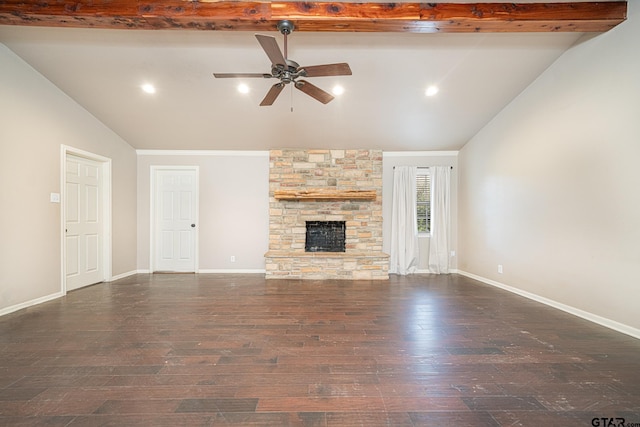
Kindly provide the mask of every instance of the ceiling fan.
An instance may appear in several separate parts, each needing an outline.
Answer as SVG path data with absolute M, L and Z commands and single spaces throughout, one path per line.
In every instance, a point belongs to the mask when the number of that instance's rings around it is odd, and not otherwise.
M 293 83 L 294 87 L 326 105 L 335 97 L 305 80 L 299 79 L 305 77 L 341 76 L 353 74 L 347 63 L 326 64 L 311 66 L 301 66 L 294 61 L 287 58 L 287 37 L 294 29 L 294 24 L 286 19 L 277 23 L 277 28 L 284 37 L 284 55 L 279 47 L 275 37 L 257 34 L 255 36 L 271 62 L 271 73 L 214 73 L 214 77 L 219 78 L 275 78 L 280 81 L 272 86 L 260 104 L 260 106 L 268 106 L 272 105 L 286 84 Z

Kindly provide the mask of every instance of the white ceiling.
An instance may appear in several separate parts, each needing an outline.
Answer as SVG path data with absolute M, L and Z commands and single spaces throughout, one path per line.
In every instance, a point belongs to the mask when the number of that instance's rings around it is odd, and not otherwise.
M 251 32 L 164 31 L 79 29 L 0 26 L 0 41 L 137 149 L 175 149 L 260 150 L 289 147 L 312 148 L 374 148 L 392 151 L 458 150 L 583 34 L 573 33 L 414 34 L 402 33 L 293 33 L 289 38 L 289 57 L 302 65 L 349 62 L 353 76 L 308 78 L 310 82 L 328 91 L 338 82 L 346 88 L 345 94 L 325 106 L 297 90 L 285 89 L 272 107 L 258 106 L 274 79 L 213 79 L 212 72 L 270 72 L 270 62 Z M 157 94 L 147 95 L 139 89 L 147 81 L 157 86 Z M 434 97 L 425 97 L 425 88 L 436 83 L 441 91 Z M 242 80 L 252 88 L 248 95 L 239 94 L 235 88 Z M 282 35 L 272 32 L 282 44 Z

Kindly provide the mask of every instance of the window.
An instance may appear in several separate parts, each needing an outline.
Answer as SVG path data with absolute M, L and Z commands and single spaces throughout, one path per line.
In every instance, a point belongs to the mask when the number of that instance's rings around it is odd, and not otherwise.
M 421 234 L 430 234 L 430 228 L 431 210 L 430 201 L 430 177 L 428 169 L 418 169 L 416 177 L 416 193 L 417 209 L 416 213 L 418 233 Z

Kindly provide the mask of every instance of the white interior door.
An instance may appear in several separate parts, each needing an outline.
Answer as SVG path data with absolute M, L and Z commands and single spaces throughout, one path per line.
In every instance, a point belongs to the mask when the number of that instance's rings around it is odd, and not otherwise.
M 196 229 L 198 192 L 197 185 L 197 169 L 192 167 L 183 169 L 156 169 L 153 175 L 154 185 L 154 205 L 152 214 L 154 218 L 153 251 L 153 270 L 161 272 L 195 272 L 197 257 L 197 233 Z
M 66 289 L 71 290 L 99 282 L 104 281 L 103 250 L 103 193 L 101 172 L 102 168 L 101 163 L 91 160 L 71 155 L 66 156 L 65 201 L 65 227 Z

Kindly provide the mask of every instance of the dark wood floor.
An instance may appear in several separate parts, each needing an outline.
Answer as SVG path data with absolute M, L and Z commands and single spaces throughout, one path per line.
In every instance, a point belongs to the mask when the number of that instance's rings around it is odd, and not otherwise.
M 260 275 L 140 275 L 71 292 L 66 297 L 0 317 L 0 425 L 103 426 L 208 426 L 215 425 L 322 426 L 591 426 L 593 418 L 624 417 L 627 424 L 640 423 L 640 341 L 553 309 L 457 275 L 394 277 L 388 282 L 267 281 Z

